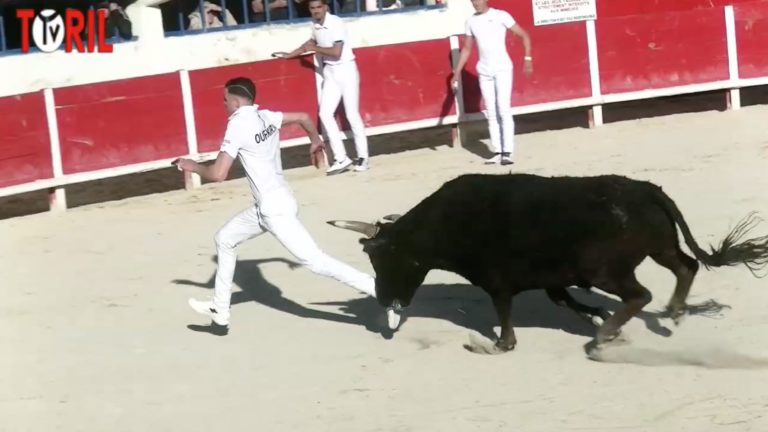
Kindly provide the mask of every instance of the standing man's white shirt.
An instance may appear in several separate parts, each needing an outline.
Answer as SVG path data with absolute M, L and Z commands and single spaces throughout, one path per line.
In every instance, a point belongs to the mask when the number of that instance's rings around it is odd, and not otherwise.
M 349 42 L 345 26 L 341 18 L 330 13 L 326 13 L 325 18 L 323 23 L 313 22 L 311 38 L 315 40 L 318 47 L 325 48 L 332 48 L 335 43 L 339 42 L 343 43 L 341 55 L 339 59 L 334 59 L 327 56 L 319 55 L 322 62 L 327 65 L 336 65 L 356 60 L 350 43 Z
M 221 151 L 226 153 L 236 160 L 239 156 L 246 173 L 249 185 L 257 205 L 261 204 L 265 196 L 276 191 L 291 191 L 283 175 L 280 146 L 279 130 L 282 125 L 283 113 L 266 110 L 259 110 L 257 105 L 241 107 L 230 116 Z
M 486 75 L 492 75 L 498 72 L 512 69 L 513 65 L 506 47 L 506 38 L 508 30 L 516 24 L 515 20 L 508 12 L 492 8 L 485 13 L 471 16 L 466 22 L 466 35 L 474 37 L 477 43 L 479 52 L 479 60 L 477 66 L 478 73 Z

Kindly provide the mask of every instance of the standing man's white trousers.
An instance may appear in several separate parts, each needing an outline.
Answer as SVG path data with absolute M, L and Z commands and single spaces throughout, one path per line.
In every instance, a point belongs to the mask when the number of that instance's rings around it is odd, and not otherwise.
M 323 65 L 323 81 L 319 107 L 319 116 L 324 130 L 327 136 L 336 161 L 346 160 L 347 156 L 346 150 L 343 144 L 342 136 L 334 115 L 342 98 L 343 100 L 346 117 L 353 133 L 358 158 L 368 158 L 368 144 L 363 121 L 359 112 L 359 98 L 360 78 L 358 68 L 354 60 L 343 64 L 333 65 Z
M 489 75 L 479 74 L 479 84 L 484 103 L 486 108 L 483 112 L 488 120 L 488 124 L 491 146 L 494 153 L 514 153 L 514 122 L 511 110 L 511 99 L 513 79 L 513 73 L 511 69 L 505 69 Z
M 347 265 L 325 254 L 316 244 L 297 217 L 298 210 L 296 201 L 289 192 L 282 191 L 268 195 L 260 208 L 250 207 L 236 215 L 218 231 L 215 238 L 218 255 L 218 267 L 215 280 L 214 305 L 218 313 L 228 320 L 230 315 L 230 305 L 232 285 L 237 258 L 235 248 L 244 241 L 255 237 L 266 232 L 272 233 L 281 244 L 304 266 L 315 273 L 333 278 L 364 293 L 375 297 L 375 283 L 374 278 Z

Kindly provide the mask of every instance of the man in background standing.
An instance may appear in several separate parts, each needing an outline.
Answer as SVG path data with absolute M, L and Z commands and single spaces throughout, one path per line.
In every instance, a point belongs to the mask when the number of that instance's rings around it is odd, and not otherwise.
M 492 150 L 495 154 L 485 163 L 508 165 L 514 163 L 514 121 L 511 112 L 511 99 L 513 79 L 513 65 L 506 48 L 506 36 L 508 30 L 522 40 L 525 49 L 524 72 L 528 77 L 532 72 L 532 61 L 530 37 L 508 12 L 489 7 L 488 0 L 472 0 L 476 13 L 466 20 L 466 36 L 452 80 L 454 90 L 458 82 L 458 78 L 469 58 L 476 39 L 479 51 L 479 59 L 477 69 L 482 97 L 486 108 L 484 113 L 487 117 Z
M 346 171 L 352 167 L 356 171 L 364 171 L 369 168 L 368 144 L 364 124 L 359 112 L 359 96 L 360 78 L 353 51 L 342 19 L 329 12 L 326 0 L 309 0 L 309 10 L 312 16 L 312 37 L 297 49 L 289 53 L 276 51 L 272 56 L 286 59 L 295 58 L 312 51 L 316 53 L 323 65 L 323 83 L 319 109 L 319 115 L 324 130 L 328 137 L 335 160 L 327 171 L 328 175 L 338 174 Z M 354 162 L 347 155 L 334 114 L 342 98 L 346 116 L 352 130 L 358 158 Z

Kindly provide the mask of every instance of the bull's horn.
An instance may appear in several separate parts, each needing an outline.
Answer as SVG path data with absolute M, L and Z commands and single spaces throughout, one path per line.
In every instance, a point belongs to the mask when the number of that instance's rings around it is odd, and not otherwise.
M 334 220 L 332 221 L 328 221 L 327 223 L 335 227 L 349 230 L 364 234 L 365 235 L 370 238 L 374 237 L 377 233 L 379 228 L 375 225 L 370 223 L 357 221 L 346 221 Z
M 384 220 L 387 220 L 393 222 L 395 222 L 402 216 L 398 214 L 391 214 L 383 217 Z

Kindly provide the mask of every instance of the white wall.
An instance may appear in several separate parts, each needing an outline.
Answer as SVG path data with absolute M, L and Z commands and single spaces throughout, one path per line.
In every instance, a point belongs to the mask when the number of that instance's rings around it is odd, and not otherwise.
M 309 36 L 310 28 L 308 22 L 297 24 L 278 24 L 240 30 L 220 31 L 186 36 L 164 37 L 160 9 L 136 4 L 128 9 L 138 41 L 114 44 L 114 53 L 106 54 L 65 53 L 62 49 L 54 53 L 38 52 L 0 57 L 0 69 L 3 78 L 0 82 L 0 97 L 37 91 L 48 87 L 52 88 L 171 72 L 183 69 L 189 70 L 268 59 L 273 51 L 290 51 L 305 41 Z M 470 0 L 452 0 L 448 8 L 345 18 L 354 46 L 363 47 L 442 38 L 462 32 L 465 19 L 472 13 Z

